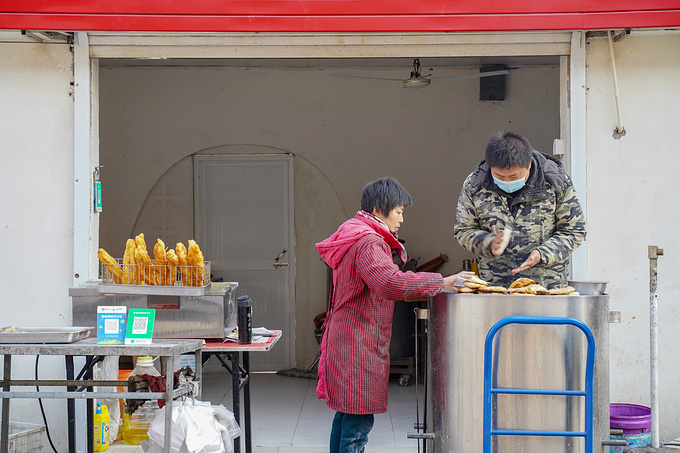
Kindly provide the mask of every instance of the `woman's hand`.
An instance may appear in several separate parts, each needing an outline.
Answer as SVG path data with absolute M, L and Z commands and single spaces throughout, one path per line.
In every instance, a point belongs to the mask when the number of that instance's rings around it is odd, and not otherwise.
M 443 287 L 442 289 L 455 292 L 459 292 L 456 286 L 456 283 L 461 282 L 461 283 L 471 278 L 475 275 L 474 272 L 468 271 L 463 271 L 453 275 L 444 278 Z

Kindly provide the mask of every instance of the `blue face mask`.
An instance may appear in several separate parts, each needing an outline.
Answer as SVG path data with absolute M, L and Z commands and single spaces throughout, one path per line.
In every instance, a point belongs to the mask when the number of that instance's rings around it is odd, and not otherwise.
M 511 181 L 504 181 L 500 180 L 493 176 L 494 183 L 502 190 L 507 193 L 513 193 L 518 191 L 524 187 L 526 174 L 523 177 L 519 179 Z

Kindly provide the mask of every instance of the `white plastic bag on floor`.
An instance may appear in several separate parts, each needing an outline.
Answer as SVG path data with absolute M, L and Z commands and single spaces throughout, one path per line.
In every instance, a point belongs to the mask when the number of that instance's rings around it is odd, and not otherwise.
M 146 453 L 160 453 L 164 452 L 165 419 L 165 408 L 168 406 L 165 406 L 158 410 L 154 418 L 150 424 L 147 434 L 150 438 L 140 444 Z M 181 450 L 184 444 L 184 440 L 186 436 L 181 418 L 181 405 L 173 404 L 171 424 L 171 439 L 170 452 L 177 453 L 187 450 Z
M 118 379 L 119 373 L 119 357 L 115 356 L 105 356 L 103 361 L 96 364 L 93 369 L 93 380 L 110 380 L 114 381 Z M 110 415 L 109 432 L 110 443 L 117 438 L 119 428 L 122 423 L 120 410 L 119 399 L 97 399 L 96 402 L 106 405 Z M 115 392 L 118 386 L 97 386 L 94 391 L 107 392 Z
M 233 413 L 222 406 L 212 406 L 209 402 L 187 399 L 184 403 L 173 403 L 171 430 L 171 439 L 170 452 L 175 453 L 229 453 L 233 451 L 233 439 L 240 436 L 240 429 L 236 423 Z M 163 453 L 165 421 L 165 407 L 158 411 L 148 430 L 149 440 L 148 449 L 145 449 L 146 453 Z
M 231 453 L 233 450 L 233 440 L 241 436 L 241 430 L 235 420 L 234 413 L 226 408 L 222 405 L 212 406 L 215 418 L 216 419 L 221 430 L 221 433 L 226 453 Z

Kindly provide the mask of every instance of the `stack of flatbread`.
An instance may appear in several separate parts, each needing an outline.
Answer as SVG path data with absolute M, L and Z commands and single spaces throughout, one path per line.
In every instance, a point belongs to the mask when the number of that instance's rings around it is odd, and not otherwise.
M 580 295 L 580 293 L 576 291 L 574 287 L 570 286 L 564 286 L 566 287 L 557 288 L 553 288 L 549 290 L 548 291 L 549 295 L 569 295 L 576 296 Z
M 507 289 L 503 287 L 497 286 L 489 286 L 488 282 L 485 281 L 474 275 L 472 278 L 464 282 L 464 285 L 459 289 L 459 293 L 483 293 L 487 294 L 492 293 L 503 294 L 507 294 Z
M 508 294 L 522 294 L 541 295 L 545 295 L 549 294 L 548 290 L 543 286 L 537 283 L 533 280 L 529 278 L 520 277 L 511 284 L 508 290 Z
M 459 288 L 458 292 L 464 294 L 518 294 L 541 295 L 579 295 L 572 286 L 567 286 L 548 290 L 548 289 L 529 278 L 521 277 L 514 281 L 507 289 L 501 286 L 491 286 L 485 281 L 474 275 L 472 278 L 464 282 L 463 286 Z

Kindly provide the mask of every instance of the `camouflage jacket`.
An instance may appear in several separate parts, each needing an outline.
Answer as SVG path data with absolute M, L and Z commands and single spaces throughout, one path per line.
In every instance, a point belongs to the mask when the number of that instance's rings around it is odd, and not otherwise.
M 508 286 L 518 277 L 528 277 L 549 288 L 565 286 L 567 280 L 569 256 L 585 239 L 586 233 L 584 216 L 573 185 L 560 162 L 548 155 L 534 151 L 531 173 L 523 189 L 512 194 L 505 193 L 496 186 L 486 161 L 480 162 L 475 171 L 466 178 L 458 201 L 454 231 L 455 237 L 463 247 L 478 257 L 480 277 L 494 285 Z M 495 236 L 508 225 L 513 232 L 506 250 L 501 256 L 491 254 L 490 245 Z M 534 249 L 540 250 L 541 263 L 517 275 L 512 275 L 511 270 L 520 266 Z

